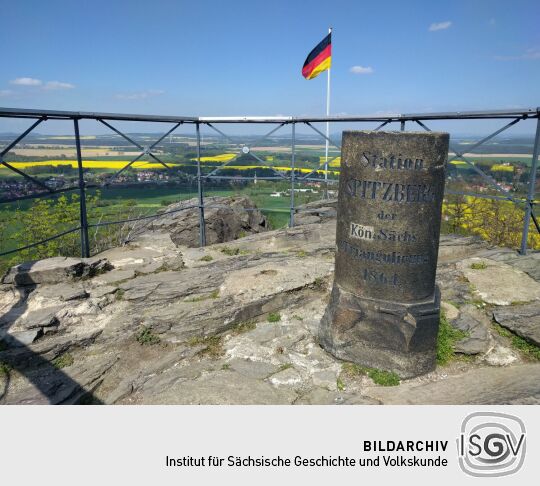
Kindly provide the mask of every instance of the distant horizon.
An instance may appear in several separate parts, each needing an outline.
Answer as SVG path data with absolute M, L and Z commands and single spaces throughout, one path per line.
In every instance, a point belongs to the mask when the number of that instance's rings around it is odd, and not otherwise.
M 75 138 L 73 132 L 44 133 L 46 132 L 34 131 L 19 143 L 23 144 L 26 143 L 34 137 L 51 137 L 58 136 Z M 499 139 L 525 139 L 533 143 L 534 141 L 534 133 L 519 133 L 509 134 L 503 133 L 498 136 Z M 157 139 L 165 133 L 165 131 L 136 131 L 123 131 L 127 136 L 132 135 L 153 136 Z M 319 139 L 323 145 L 325 140 L 314 132 L 308 130 L 304 131 L 296 129 L 296 137 Z M 455 139 L 459 139 L 472 137 L 476 139 L 480 137 L 489 135 L 488 131 L 484 134 L 460 132 L 455 132 L 450 135 Z M 100 133 L 92 133 L 87 131 L 80 136 L 113 137 L 122 138 L 111 131 Z M 242 138 L 259 137 L 260 133 L 251 133 L 247 132 L 238 134 L 227 134 L 234 138 L 239 138 L 240 143 Z M 173 132 L 172 137 L 196 138 L 195 128 L 192 132 Z M 273 134 L 266 139 L 288 139 L 292 135 L 283 133 L 284 134 Z M 0 131 L 0 137 L 18 136 L 20 132 Z M 221 136 L 210 129 L 203 136 L 210 138 L 218 138 Z M 341 130 L 330 130 L 330 137 L 334 138 L 350 128 Z M 395 129 L 384 127 L 381 132 L 388 131 L 399 132 L 400 130 L 396 123 Z M 418 125 L 418 129 L 406 131 L 416 131 L 421 133 L 422 129 Z M 352 130 L 365 130 L 362 128 L 352 128 Z M 84 146 L 84 140 L 82 142 Z

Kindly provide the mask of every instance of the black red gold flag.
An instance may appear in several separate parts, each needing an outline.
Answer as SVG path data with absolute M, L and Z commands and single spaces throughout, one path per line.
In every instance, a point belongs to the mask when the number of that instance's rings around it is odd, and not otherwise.
M 302 74 L 307 80 L 312 79 L 331 67 L 331 32 L 310 52 L 305 61 L 302 70 Z

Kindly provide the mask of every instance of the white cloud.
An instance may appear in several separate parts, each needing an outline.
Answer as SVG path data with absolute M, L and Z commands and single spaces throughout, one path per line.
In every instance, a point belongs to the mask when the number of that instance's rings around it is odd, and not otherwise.
M 495 60 L 503 61 L 520 60 L 536 60 L 540 59 L 540 48 L 529 48 L 523 53 L 518 55 L 504 56 L 494 56 Z
M 433 23 L 430 25 L 428 30 L 431 32 L 436 31 L 448 29 L 452 24 L 452 22 L 450 21 L 443 21 L 445 22 Z
M 350 67 L 350 72 L 356 74 L 372 74 L 375 70 L 371 67 L 366 67 L 358 65 L 357 65 Z
M 52 90 L 65 89 L 72 89 L 76 87 L 73 84 L 64 82 L 56 81 L 50 81 L 45 84 L 44 89 Z
M 117 99 L 128 100 L 139 100 L 146 99 L 152 97 L 161 95 L 165 93 L 163 90 L 156 90 L 150 89 L 152 90 L 147 90 L 138 92 L 118 93 L 116 96 Z
M 44 83 L 41 80 L 33 78 L 27 77 L 19 77 L 9 82 L 14 85 L 27 86 L 40 86 Z
M 15 91 L 7 89 L 2 89 L 4 90 L 0 90 L 0 97 L 8 97 L 13 95 Z

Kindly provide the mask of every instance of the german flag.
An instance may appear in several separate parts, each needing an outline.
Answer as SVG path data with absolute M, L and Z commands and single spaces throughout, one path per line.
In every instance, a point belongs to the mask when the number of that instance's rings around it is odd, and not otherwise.
M 331 64 L 331 32 L 310 52 L 305 61 L 302 70 L 302 75 L 308 80 L 317 77 L 322 72 L 330 68 Z

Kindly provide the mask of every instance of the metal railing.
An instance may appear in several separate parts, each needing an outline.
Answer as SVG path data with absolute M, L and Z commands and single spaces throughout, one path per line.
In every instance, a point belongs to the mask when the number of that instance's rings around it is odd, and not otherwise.
M 429 121 L 452 120 L 511 120 L 495 131 L 466 148 L 469 153 L 516 124 L 529 119 L 536 120 L 536 129 L 526 198 L 517 198 L 483 171 L 462 152 L 451 146 L 454 155 L 447 161 L 460 160 L 467 164 L 495 190 L 501 195 L 446 190 L 446 194 L 451 194 L 484 198 L 507 200 L 525 209 L 520 249 L 521 254 L 526 254 L 529 229 L 531 219 L 540 234 L 540 228 L 534 212 L 534 202 L 540 139 L 540 109 L 503 110 L 404 114 L 372 116 L 286 117 L 185 117 L 61 111 L 0 108 L 0 118 L 28 119 L 34 121 L 27 129 L 0 151 L 0 163 L 45 192 L 0 200 L 0 204 L 75 191 L 79 191 L 79 225 L 49 238 L 21 247 L 0 253 L 3 256 L 38 246 L 80 230 L 81 252 L 82 257 L 90 257 L 89 228 L 110 225 L 162 217 L 165 213 L 113 221 L 89 223 L 86 205 L 86 190 L 101 185 L 85 183 L 79 126 L 80 120 L 93 120 L 100 123 L 138 149 L 140 153 L 105 182 L 107 186 L 137 161 L 146 156 L 167 169 L 171 169 L 153 150 L 180 127 L 191 125 L 195 127 L 196 143 L 196 156 L 197 206 L 182 207 L 179 211 L 196 207 L 199 213 L 199 245 L 206 246 L 205 208 L 216 206 L 205 205 L 204 183 L 213 180 L 253 180 L 253 178 L 222 175 L 219 173 L 240 156 L 249 154 L 256 161 L 264 165 L 264 160 L 251 149 L 284 127 L 291 126 L 291 161 L 288 173 L 266 166 L 274 175 L 257 177 L 261 180 L 285 181 L 290 182 L 289 226 L 294 226 L 297 208 L 295 200 L 295 186 L 307 182 L 323 182 L 326 196 L 330 184 L 336 183 L 337 179 L 328 178 L 328 167 L 340 154 L 324 161 L 304 175 L 296 168 L 297 140 L 296 130 L 298 126 L 306 127 L 341 152 L 341 146 L 326 135 L 313 124 L 322 122 L 343 123 L 378 123 L 375 131 L 397 122 L 403 132 L 408 122 L 430 132 Z M 77 185 L 59 189 L 55 189 L 4 160 L 6 154 L 42 123 L 51 120 L 67 120 L 73 123 L 77 163 L 78 179 Z M 239 144 L 217 126 L 229 124 L 271 124 L 274 128 L 248 146 L 244 144 L 233 157 L 205 174 L 201 166 L 201 126 L 206 127 L 237 146 Z M 115 121 L 123 122 L 127 121 L 161 123 L 169 123 L 174 125 L 149 146 L 143 146 L 113 125 Z M 318 170 L 324 170 L 324 182 L 317 175 Z

